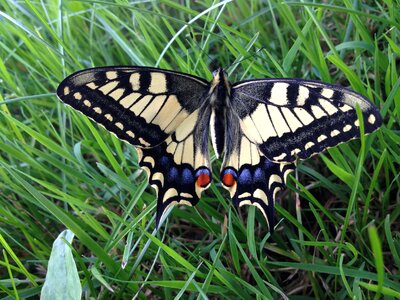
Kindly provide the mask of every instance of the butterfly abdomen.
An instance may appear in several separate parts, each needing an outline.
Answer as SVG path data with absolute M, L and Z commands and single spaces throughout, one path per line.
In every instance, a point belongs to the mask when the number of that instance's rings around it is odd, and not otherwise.
M 220 157 L 222 153 L 225 146 L 225 133 L 226 129 L 225 126 L 226 122 L 225 111 L 226 110 L 218 108 L 212 110 L 210 119 L 211 139 L 214 150 L 218 158 L 219 157 Z
M 210 84 L 209 99 L 210 105 L 212 110 L 210 119 L 211 139 L 214 150 L 217 156 L 217 158 L 220 157 L 225 147 L 225 133 L 229 130 L 226 126 L 226 116 L 228 101 L 229 103 L 230 86 L 226 76 L 222 68 L 217 69 L 219 70 L 214 71 L 214 77 Z

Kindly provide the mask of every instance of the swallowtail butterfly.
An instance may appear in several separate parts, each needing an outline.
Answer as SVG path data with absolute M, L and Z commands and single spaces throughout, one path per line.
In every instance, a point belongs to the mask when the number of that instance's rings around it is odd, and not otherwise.
M 229 192 L 235 206 L 254 205 L 260 209 L 272 230 L 273 226 L 274 199 L 277 192 L 284 188 L 287 175 L 293 170 L 295 159 L 305 159 L 328 148 L 359 136 L 359 122 L 355 108 L 358 104 L 363 115 L 365 133 L 372 133 L 383 123 L 376 107 L 363 96 L 345 88 L 312 80 L 292 79 L 263 79 L 244 81 L 230 84 L 224 71 L 220 68 L 214 72 L 211 82 L 191 75 L 150 67 L 113 67 L 88 68 L 66 77 L 58 87 L 57 94 L 61 100 L 100 124 L 120 138 L 136 147 L 140 165 L 147 173 L 150 185 L 157 191 L 158 199 L 156 217 L 157 227 L 163 214 L 169 206 L 177 204 L 196 205 L 202 192 L 209 187 L 212 180 L 209 151 L 210 140 L 217 157 L 223 155 L 220 179 L 222 184 Z

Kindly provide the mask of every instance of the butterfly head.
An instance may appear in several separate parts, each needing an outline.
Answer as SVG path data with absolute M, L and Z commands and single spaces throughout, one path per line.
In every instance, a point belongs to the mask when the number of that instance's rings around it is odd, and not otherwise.
M 223 68 L 220 67 L 218 68 L 212 72 L 213 76 L 213 82 L 221 82 L 228 81 L 228 79 L 227 74 Z
M 212 93 L 216 95 L 216 99 L 225 99 L 226 95 L 230 95 L 230 83 L 229 83 L 227 74 L 224 70 L 224 69 L 220 67 L 214 71 L 213 72 L 213 78 L 211 82 L 210 94 Z

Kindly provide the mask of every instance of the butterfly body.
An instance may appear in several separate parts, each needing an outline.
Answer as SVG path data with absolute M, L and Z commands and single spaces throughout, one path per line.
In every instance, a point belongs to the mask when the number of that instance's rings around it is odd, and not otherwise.
M 103 67 L 80 71 L 69 76 L 59 86 L 57 94 L 61 100 L 91 118 L 122 139 L 135 146 L 138 152 L 140 166 L 147 172 L 150 184 L 157 192 L 157 226 L 163 214 L 169 206 L 177 204 L 197 205 L 203 191 L 208 188 L 212 180 L 209 152 L 210 139 L 216 155 L 223 157 L 220 178 L 222 184 L 229 192 L 235 206 L 252 204 L 260 208 L 272 230 L 274 200 L 278 191 L 284 188 L 287 175 L 294 169 L 294 161 L 299 158 L 304 159 L 327 148 L 359 136 L 359 122 L 355 109 L 358 104 L 363 115 L 365 132 L 369 133 L 381 126 L 381 118 L 375 106 L 362 96 L 352 91 L 336 86 L 315 81 L 296 79 L 263 79 L 246 81 L 230 84 L 225 72 L 220 68 L 213 73 L 213 79 L 209 82 L 191 75 L 161 69 L 142 67 Z

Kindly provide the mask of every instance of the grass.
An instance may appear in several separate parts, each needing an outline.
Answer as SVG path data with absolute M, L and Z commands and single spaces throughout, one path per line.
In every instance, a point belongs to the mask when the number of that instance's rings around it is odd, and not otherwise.
M 0 5 L 0 247 L 0 299 L 37 298 L 43 285 L 53 242 L 64 229 L 69 228 L 76 236 L 71 245 L 85 298 L 105 299 L 158 298 L 217 299 L 322 299 L 326 298 L 349 299 L 400 299 L 399 171 L 400 167 L 400 81 L 399 72 L 400 44 L 400 1 L 330 1 L 322 4 L 286 1 L 190 1 L 132 2 L 74 1 L 54 2 L 5 0 Z M 270 77 L 297 77 L 320 80 L 347 86 L 368 97 L 380 108 L 384 121 L 382 129 L 362 139 L 343 144 L 299 164 L 297 173 L 290 177 L 287 190 L 280 194 L 276 209 L 277 228 L 271 237 L 262 215 L 253 207 L 235 210 L 223 188 L 215 181 L 195 208 L 181 207 L 175 208 L 159 231 L 155 231 L 155 195 L 138 166 L 136 151 L 93 123 L 60 103 L 54 93 L 59 82 L 73 71 L 92 66 L 115 65 L 137 65 L 156 66 L 185 72 L 211 79 L 208 67 L 212 61 L 228 68 L 232 82 L 244 79 Z M 218 178 L 220 162 L 213 160 L 214 177 Z

